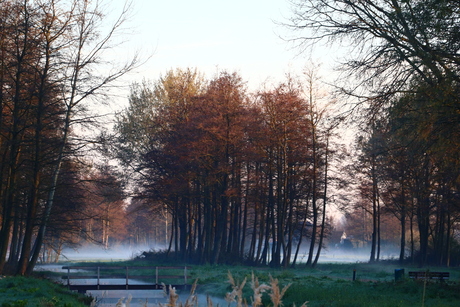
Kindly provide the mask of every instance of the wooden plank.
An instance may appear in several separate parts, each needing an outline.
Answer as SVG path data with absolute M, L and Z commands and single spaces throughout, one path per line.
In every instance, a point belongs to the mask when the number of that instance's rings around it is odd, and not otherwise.
M 99 267 L 101 269 L 124 269 L 127 267 L 125 266 L 109 266 L 103 265 L 101 266 L 63 266 L 62 269 L 81 270 L 79 269 L 86 270 L 95 270 Z M 150 269 L 155 270 L 156 268 L 161 269 L 177 269 L 179 270 L 190 269 L 190 267 L 182 266 L 128 266 L 129 269 Z
M 450 275 L 450 273 L 448 272 L 429 272 L 421 271 L 417 271 L 415 272 L 409 272 L 409 276 L 410 278 L 419 279 L 441 279 L 439 280 L 449 279 Z
M 123 279 L 127 276 L 125 274 L 111 275 L 104 275 L 100 274 L 102 275 L 65 275 L 60 278 L 65 279 L 98 279 L 96 278 L 103 279 Z M 134 276 L 129 276 L 130 278 Z
M 66 275 L 61 278 L 66 279 L 81 279 L 88 278 L 90 279 L 97 278 L 97 275 L 72 275 L 68 276 Z M 157 276 L 153 274 L 151 275 L 130 275 L 132 274 L 128 275 L 129 279 L 153 279 Z M 184 275 L 158 275 L 158 278 L 167 279 L 184 279 Z M 102 279 L 121 278 L 125 278 L 126 276 L 125 274 L 121 275 L 110 275 L 100 274 L 99 278 Z M 190 276 L 187 277 L 190 278 Z
M 173 287 L 180 288 L 191 286 L 187 284 L 187 280 L 192 277 L 187 274 L 187 267 L 181 266 L 160 267 L 156 266 L 82 266 L 63 266 L 62 268 L 67 270 L 67 275 L 62 276 L 62 279 L 67 280 L 67 285 L 69 289 L 76 290 L 80 292 L 85 292 L 88 290 L 95 290 L 146 289 L 161 289 L 162 287 L 161 283 L 174 284 Z M 122 285 L 103 285 L 98 282 L 102 279 L 126 279 L 126 283 Z M 72 285 L 69 281 L 73 279 L 88 279 L 95 280 L 93 284 L 77 285 Z M 129 279 L 135 280 L 146 279 L 155 280 L 154 283 L 141 285 L 135 284 L 129 284 Z M 169 270 L 180 270 L 184 272 L 181 275 L 175 274 L 159 274 L 160 269 L 162 273 Z M 87 271 L 93 274 L 86 274 L 82 271 Z M 151 274 L 144 274 L 148 271 L 152 271 Z M 133 270 L 139 270 L 142 272 L 133 272 Z M 125 272 L 121 274 L 115 271 L 120 271 Z M 145 273 L 143 274 L 136 275 L 136 273 Z M 171 283 L 171 279 L 176 281 Z M 184 281 L 179 284 L 178 281 Z
M 76 290 L 81 293 L 84 293 L 89 290 L 159 290 L 163 289 L 163 285 L 159 284 L 148 284 L 150 285 L 142 284 L 134 284 L 130 285 L 122 284 L 111 284 L 109 285 L 70 285 L 68 290 Z M 170 285 L 177 289 L 188 289 L 192 286 L 188 285 L 184 285 L 178 284 L 180 285 Z M 169 288 L 169 284 L 165 287 Z

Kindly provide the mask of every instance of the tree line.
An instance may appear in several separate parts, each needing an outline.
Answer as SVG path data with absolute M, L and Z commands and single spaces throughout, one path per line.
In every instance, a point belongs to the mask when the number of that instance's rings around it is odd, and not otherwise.
M 84 240 L 97 242 L 108 248 L 115 239 L 147 243 L 161 234 L 168 249 L 181 260 L 202 263 L 245 263 L 288 267 L 298 264 L 302 246 L 307 248 L 307 265 L 316 266 L 332 224 L 329 216 L 331 205 L 341 201 L 350 228 L 368 221 L 371 227 L 363 237 L 370 243 L 370 261 L 379 261 L 386 222 L 395 220 L 398 226 L 390 229 L 399 236 L 400 262 L 408 258 L 421 264 L 455 265 L 460 261 L 458 230 L 460 213 L 459 190 L 459 63 L 459 4 L 452 0 L 399 1 L 395 0 L 366 1 L 324 0 L 293 1 L 293 14 L 288 26 L 294 30 L 294 41 L 301 47 L 312 46 L 321 41 L 345 46 L 350 51 L 339 68 L 345 74 L 335 84 L 339 104 L 322 96 L 315 70 L 307 70 L 304 79 L 289 77 L 283 82 L 249 94 L 242 78 L 237 74 L 223 71 L 208 79 L 193 69 L 170 70 L 157 81 L 132 84 L 127 108 L 117 115 L 114 136 L 103 132 L 98 140 L 83 138 L 82 126 L 98 122 L 93 112 L 97 101 L 116 80 L 137 66 L 138 59 L 118 65 L 106 61 L 105 52 L 111 48 L 112 39 L 126 20 L 130 8 L 126 7 L 110 27 L 105 24 L 102 3 L 98 1 L 30 0 L 3 0 L 0 7 L 0 273 L 29 274 L 38 260 L 58 255 L 64 245 L 73 246 Z M 359 131 L 347 165 L 344 153 L 334 142 L 345 119 L 359 121 Z M 132 181 L 127 180 L 111 167 L 91 164 L 87 158 L 89 145 L 98 143 L 108 157 L 116 157 Z M 125 204 L 126 191 L 133 191 L 130 207 Z M 353 188 L 355 196 L 342 200 Z
M 40 257 L 45 240 L 50 239 L 54 230 L 61 235 L 57 228 L 72 230 L 72 220 L 78 220 L 77 216 L 83 211 L 79 205 L 60 193 L 71 195 L 78 187 L 70 183 L 84 181 L 81 177 L 74 175 L 81 167 L 78 162 L 86 143 L 74 132 L 74 127 L 91 122 L 95 115 L 88 110 L 90 99 L 101 94 L 118 78 L 137 66 L 137 58 L 121 65 L 106 62 L 103 57 L 106 50 L 110 48 L 112 39 L 122 26 L 128 12 L 126 6 L 106 33 L 100 29 L 104 19 L 99 1 L 40 1 L 15 1 L 5 0 L 0 2 L 0 216 L 0 273 L 29 274 Z M 95 68 L 108 71 L 99 74 Z M 61 185 L 68 185 L 68 190 L 63 190 Z M 53 220 L 55 228 L 49 228 Z M 75 209 L 74 219 L 70 218 Z
M 328 202 L 327 187 L 329 176 L 327 171 L 333 151 L 328 143 L 332 130 L 317 101 L 313 87 L 308 100 L 303 93 L 305 89 L 291 79 L 271 89 L 248 95 L 241 77 L 234 73 L 222 72 L 207 81 L 194 69 L 170 71 L 156 82 L 133 85 L 128 108 L 119 114 L 117 127 L 118 135 L 116 152 L 123 163 L 138 171 L 136 183 L 140 190 L 137 197 L 144 199 L 147 206 L 161 208 L 165 205 L 172 218 L 172 232 L 169 248 L 182 260 L 203 263 L 225 263 L 242 262 L 287 267 L 296 263 L 305 236 L 309 235 L 311 250 L 308 264 L 316 265 L 327 230 L 326 207 Z
M 347 178 L 344 172 L 340 178 L 358 186 L 355 200 L 350 202 L 345 210 L 350 223 L 358 218 L 353 214 L 362 210 L 370 221 L 370 261 L 379 261 L 382 241 L 382 219 L 394 218 L 399 222 L 400 249 L 399 258 L 402 262 L 408 257 L 422 266 L 428 263 L 447 265 L 458 263 L 459 171 L 459 44 L 458 29 L 460 8 L 457 1 L 431 0 L 413 2 L 389 0 L 375 1 L 312 0 L 308 1 L 293 1 L 293 15 L 287 26 L 294 30 L 293 42 L 302 47 L 309 47 L 323 41 L 348 48 L 348 53 L 339 69 L 344 73 L 335 85 L 338 93 L 353 101 L 348 108 L 348 118 L 359 120 L 361 130 L 356 141 L 355 161 L 347 168 L 353 176 Z M 203 88 L 193 85 L 193 98 L 183 98 L 183 104 L 176 103 L 191 90 L 181 82 L 179 86 L 170 86 L 171 73 L 150 89 L 135 87 L 130 102 L 152 99 L 151 108 L 138 119 L 129 114 L 135 107 L 121 117 L 119 132 L 130 134 L 129 129 L 143 131 L 139 126 L 128 128 L 135 122 L 137 126 L 161 116 L 160 122 L 151 125 L 141 136 L 130 135 L 137 143 L 129 148 L 144 163 L 136 166 L 147 171 L 143 174 L 145 196 L 165 203 L 173 217 L 174 233 L 172 245 L 184 257 L 191 257 L 198 253 L 203 261 L 218 262 L 222 251 L 236 259 L 246 258 L 257 263 L 267 263 L 266 255 L 271 248 L 272 265 L 287 265 L 296 254 L 294 235 L 310 227 L 311 243 L 307 261 L 312 264 L 317 236 L 321 240 L 324 227 L 322 205 L 327 205 L 329 148 L 327 141 L 327 126 L 322 126 L 319 139 L 309 106 L 308 95 L 295 93 L 293 97 L 306 101 L 300 109 L 282 92 L 291 90 L 289 81 L 280 88 L 257 93 L 249 98 L 250 118 L 239 121 L 251 124 L 247 129 L 232 130 L 235 126 L 235 119 L 247 112 L 227 114 L 234 89 L 224 95 L 215 93 L 218 76 Z M 285 112 L 275 107 L 278 99 L 292 110 Z M 175 113 L 165 109 L 165 102 L 175 105 Z M 241 248 L 244 237 L 248 238 L 248 250 Z M 288 115 L 302 115 L 300 122 Z M 157 189 L 160 185 L 166 187 L 166 194 Z M 170 148 L 171 144 L 181 144 L 180 149 Z M 208 107 L 210 113 L 197 115 Z M 297 129 L 290 131 L 292 119 Z M 303 137 L 290 135 L 297 130 Z M 242 134 L 243 144 L 235 135 Z M 162 185 L 164 178 L 174 175 Z
M 355 111 L 359 111 L 362 121 L 362 132 L 357 143 L 360 154 L 355 165 L 361 170 L 359 195 L 361 200 L 356 206 L 357 211 L 364 210 L 372 220 L 372 237 L 371 262 L 379 259 L 381 216 L 393 215 L 400 222 L 400 262 L 408 256 L 422 266 L 428 263 L 447 265 L 459 262 L 458 246 L 459 198 L 459 110 L 460 102 L 459 91 L 460 73 L 459 35 L 460 7 L 458 1 L 444 0 L 405 1 L 390 0 L 370 1 L 311 0 L 307 1 L 294 1 L 293 14 L 288 25 L 296 32 L 292 40 L 302 46 L 312 46 L 325 41 L 347 47 L 349 52 L 339 69 L 346 73 L 348 84 L 338 83 L 338 90 L 347 96 L 355 98 Z

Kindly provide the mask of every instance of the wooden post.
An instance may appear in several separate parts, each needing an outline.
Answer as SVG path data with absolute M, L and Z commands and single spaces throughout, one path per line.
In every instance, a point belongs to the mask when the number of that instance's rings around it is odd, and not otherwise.
M 99 291 L 100 285 L 100 268 L 98 265 L 97 270 L 97 288 Z
M 67 269 L 68 272 L 67 277 L 67 284 L 69 288 L 70 286 L 70 266 L 68 266 Z
M 128 266 L 126 266 L 126 288 L 128 291 L 128 277 L 129 279 L 128 274 Z
M 156 285 L 158 285 L 158 267 L 156 267 L 156 280 L 155 278 L 156 282 Z
M 187 268 L 185 265 L 184 270 L 184 286 L 187 285 Z

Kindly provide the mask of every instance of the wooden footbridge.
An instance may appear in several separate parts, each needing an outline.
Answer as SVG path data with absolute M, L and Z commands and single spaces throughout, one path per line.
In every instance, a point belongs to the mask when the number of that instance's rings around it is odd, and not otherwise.
M 190 288 L 189 282 L 190 278 L 187 267 L 175 267 L 169 266 L 165 267 L 151 266 L 63 266 L 62 269 L 67 270 L 67 275 L 62 276 L 62 279 L 67 280 L 67 287 L 71 290 L 76 290 L 80 293 L 85 293 L 89 290 L 157 290 L 165 287 L 173 287 L 177 289 L 185 289 Z M 75 281 L 80 280 L 80 282 Z

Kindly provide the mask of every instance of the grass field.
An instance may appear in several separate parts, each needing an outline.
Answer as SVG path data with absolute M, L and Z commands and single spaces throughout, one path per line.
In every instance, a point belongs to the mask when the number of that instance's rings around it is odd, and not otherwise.
M 460 287 L 458 283 L 460 273 L 460 269 L 432 268 L 424 268 L 434 271 L 450 271 L 450 281 L 441 283 L 435 281 L 425 282 L 407 279 L 408 270 L 420 270 L 413 267 L 403 267 L 392 265 L 357 263 L 355 264 L 320 264 L 314 270 L 301 265 L 295 269 L 281 270 L 239 267 L 202 267 L 196 268 L 191 272 L 198 281 L 198 291 L 220 297 L 231 290 L 230 283 L 223 283 L 229 270 L 237 283 L 241 283 L 245 278 L 248 282 L 243 292 L 247 302 L 251 302 L 252 291 L 250 284 L 252 271 L 261 283 L 270 284 L 270 276 L 278 280 L 281 288 L 290 284 L 282 299 L 284 306 L 299 306 L 308 300 L 309 307 L 324 306 L 389 306 L 437 306 L 460 306 Z M 400 281 L 394 282 L 395 269 L 405 268 L 406 277 Z M 271 305 L 270 298 L 266 292 L 263 297 L 263 302 L 265 306 Z M 354 269 L 356 278 L 353 282 L 353 273 Z
M 65 287 L 56 284 L 48 280 L 39 278 L 15 277 L 0 277 L 0 307 L 34 307 L 38 306 L 49 307 L 78 307 L 89 306 L 92 300 L 91 298 L 69 292 Z
M 252 274 L 262 284 L 271 285 L 271 278 L 276 279 L 280 290 L 289 285 L 282 299 L 283 306 L 299 306 L 308 300 L 308 306 L 411 306 L 460 306 L 460 288 L 458 283 L 460 276 L 460 268 L 425 268 L 421 270 L 441 271 L 450 271 L 450 278 L 448 282 L 442 282 L 431 281 L 425 284 L 420 281 L 410 280 L 407 276 L 409 271 L 421 269 L 409 266 L 402 267 L 388 262 L 375 264 L 362 263 L 340 264 L 319 264 L 314 270 L 301 265 L 294 269 L 279 269 L 239 266 L 213 266 L 209 265 L 199 266 L 192 266 L 189 272 L 192 280 L 197 280 L 197 292 L 206 295 L 223 298 L 234 289 L 229 281 L 229 271 L 236 286 L 240 286 L 246 279 L 245 286 L 241 289 L 243 300 L 250 304 L 254 301 L 254 288 L 251 284 Z M 158 265 L 150 261 L 143 260 L 118 263 L 110 263 L 114 265 Z M 404 269 L 406 278 L 395 283 L 395 269 Z M 274 306 L 267 290 L 262 296 L 263 306 Z
M 234 294 L 240 290 L 241 301 L 250 304 L 259 298 L 254 297 L 256 285 L 252 284 L 253 278 L 258 279 L 259 285 L 268 285 L 266 290 L 262 295 L 263 306 L 277 306 L 270 295 L 273 290 L 273 282 L 277 280 L 277 286 L 279 291 L 276 295 L 280 296 L 283 289 L 289 286 L 280 298 L 284 306 L 300 306 L 306 302 L 308 307 L 331 306 L 351 306 L 355 307 L 382 306 L 394 307 L 399 306 L 434 306 L 438 307 L 447 306 L 460 306 L 460 268 L 437 268 L 433 267 L 420 269 L 414 267 L 391 264 L 381 264 L 355 263 L 353 264 L 319 264 L 314 270 L 301 265 L 294 269 L 279 269 L 238 266 L 215 266 L 207 265 L 190 267 L 191 279 L 197 281 L 197 293 L 223 298 L 230 292 Z M 67 295 L 62 287 L 56 287 L 48 294 L 40 296 L 41 289 L 47 287 L 31 281 L 3 278 L 0 282 L 0 306 L 84 306 L 77 298 Z M 446 282 L 433 281 L 427 282 L 410 280 L 407 276 L 409 271 L 428 270 L 435 271 L 450 271 L 450 279 Z M 109 263 L 113 265 L 157 265 L 149 261 L 130 261 L 119 263 Z M 406 277 L 396 283 L 394 277 L 395 269 L 404 269 Z M 230 272 L 233 285 L 228 281 Z M 238 306 L 235 302 L 230 306 Z M 352 279 L 355 270 L 355 280 Z M 90 264 L 85 262 L 85 266 Z

